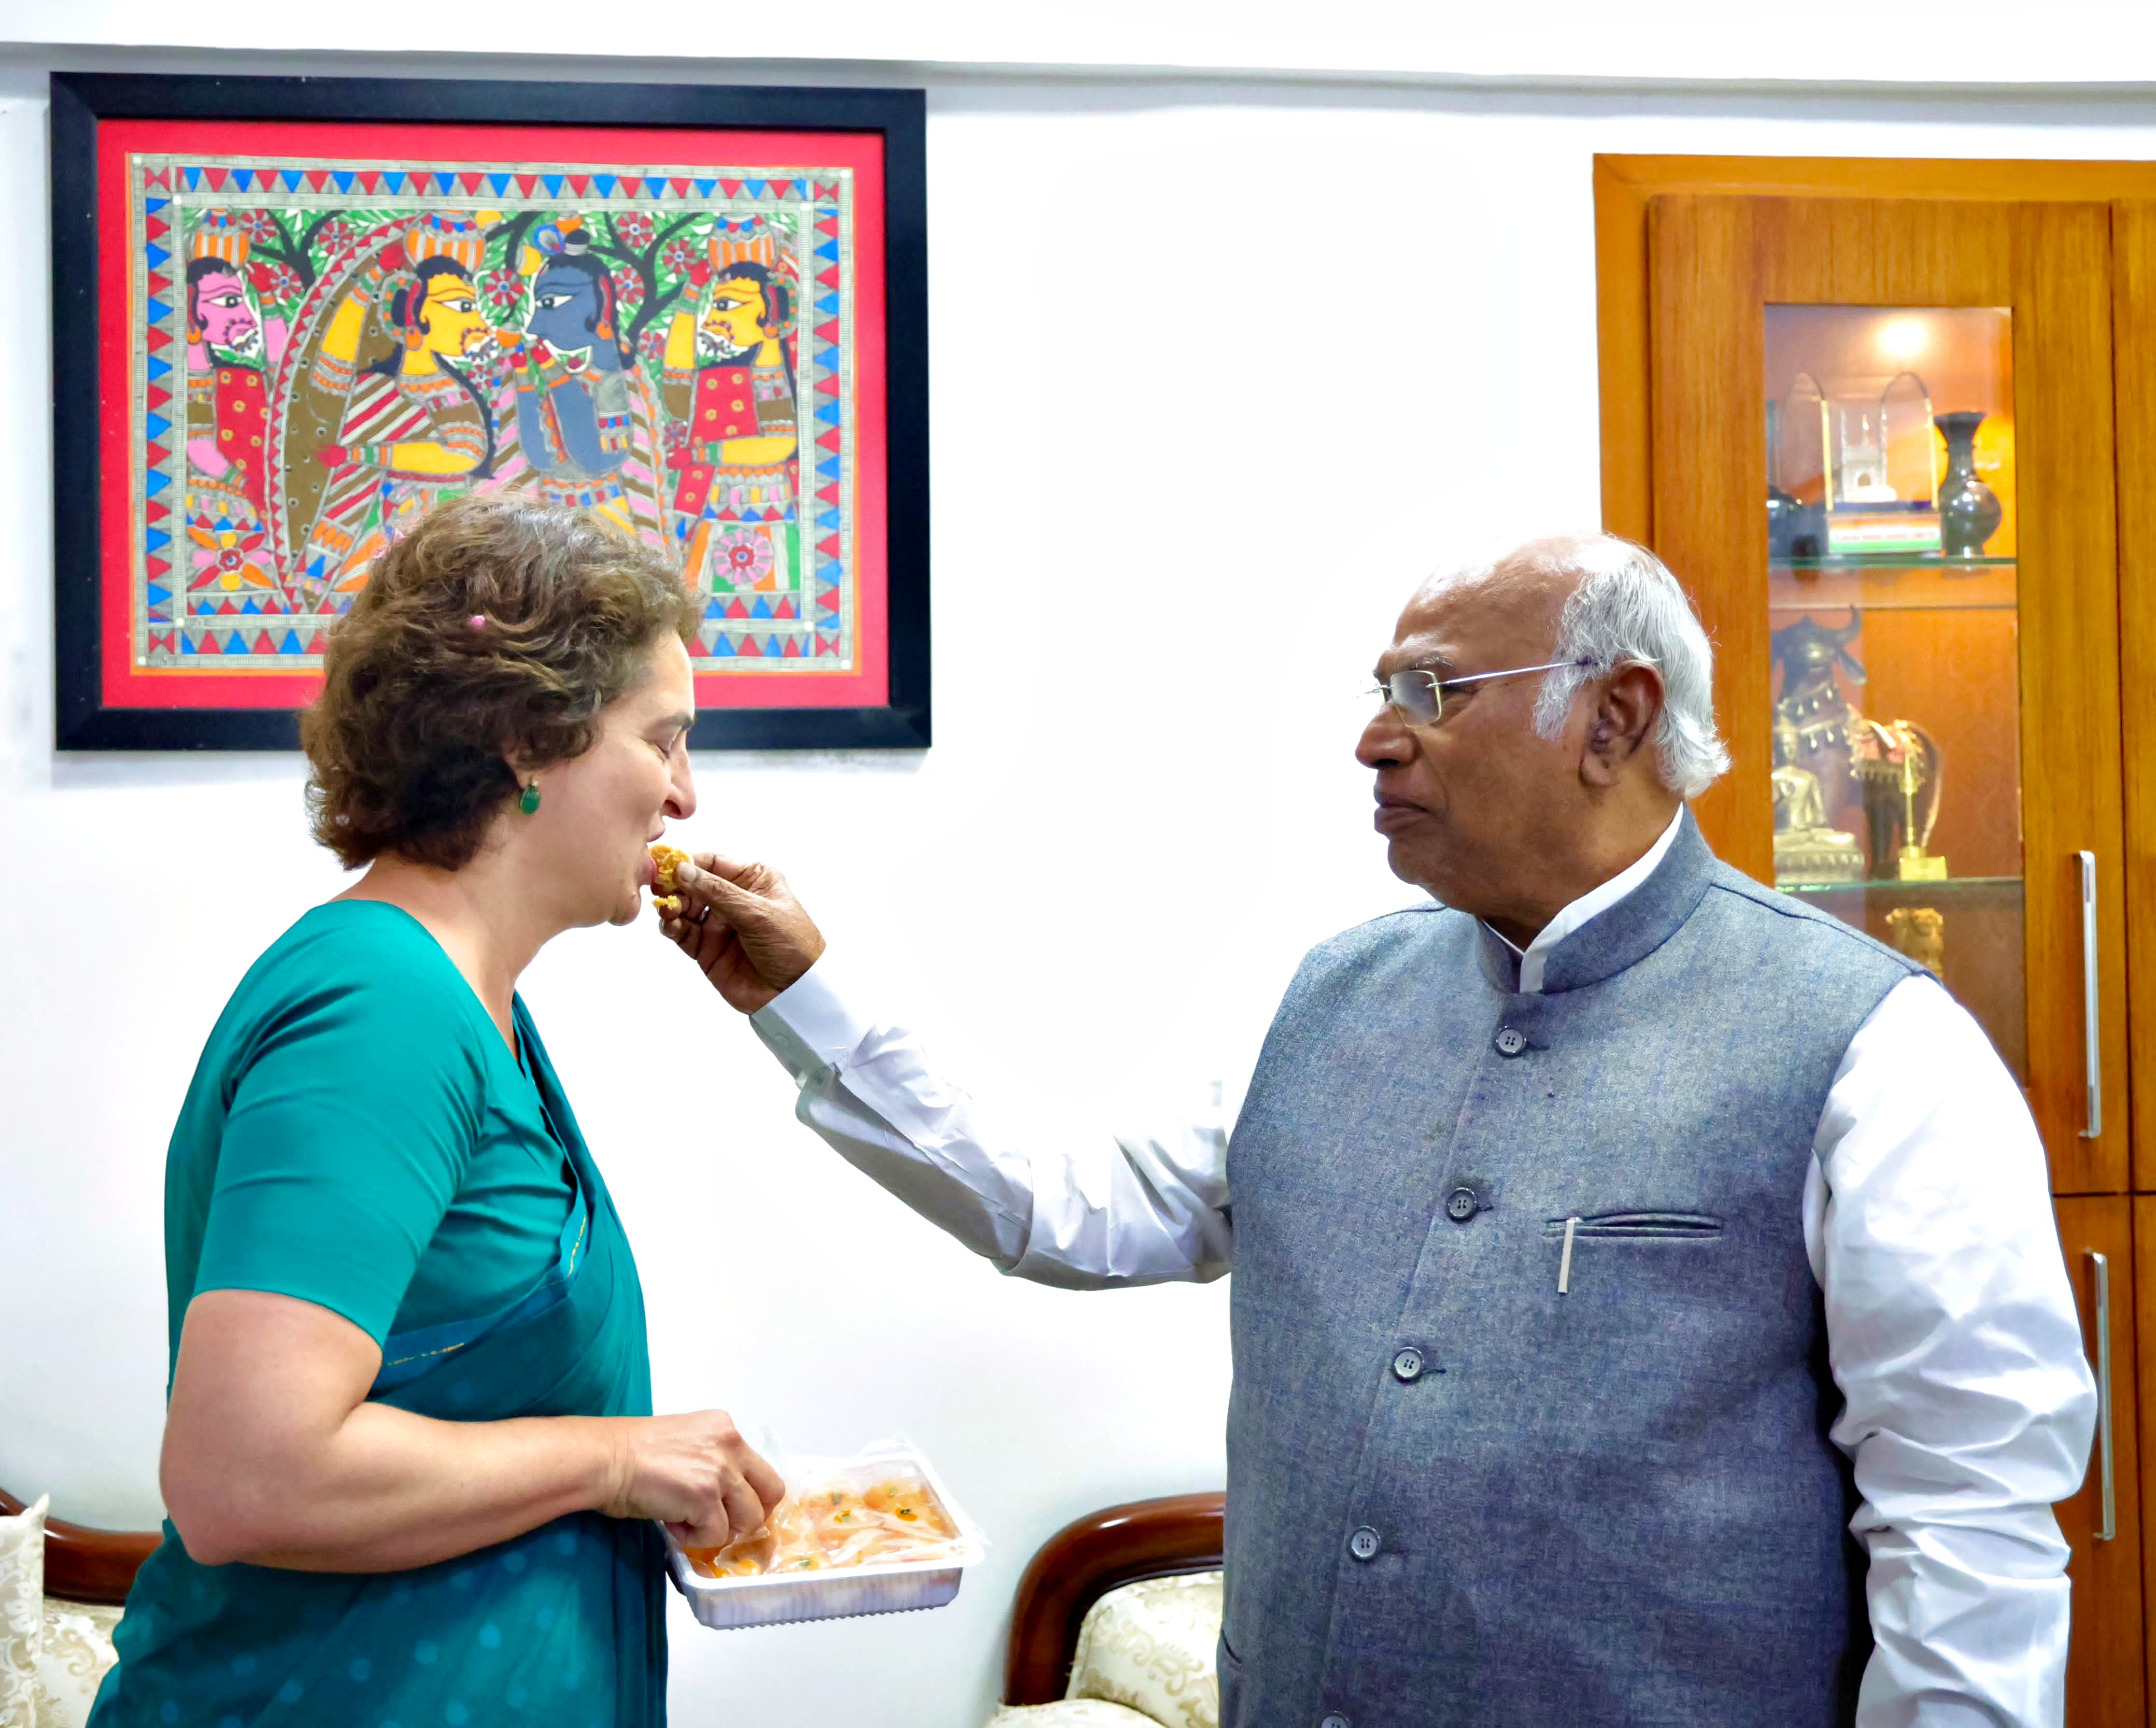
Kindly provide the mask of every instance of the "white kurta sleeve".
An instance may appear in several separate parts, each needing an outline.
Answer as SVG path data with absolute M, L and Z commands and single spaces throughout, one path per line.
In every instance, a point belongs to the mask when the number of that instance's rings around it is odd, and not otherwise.
M 1819 1124 L 1805 1218 L 1808 1247 L 1824 1294 L 1831 1364 L 1847 1403 L 1830 1436 L 1851 1457 L 1861 1502 L 1851 1526 L 1870 1555 L 1866 1592 L 1876 1649 L 1862 1678 L 1858 1728 L 1958 1728 L 1981 1724 L 2054 1728 L 2062 1720 L 2069 1614 L 2066 1551 L 2051 1506 L 2079 1487 L 2089 1454 L 2097 1401 L 2051 1205 L 2044 1152 L 2019 1088 L 1973 1018 L 1931 978 L 1912 978 L 1891 991 L 1851 1042 Z
M 1199 1120 L 1064 1146 L 1042 1136 L 999 1130 L 973 1098 L 940 1079 L 911 1033 L 856 1014 L 821 962 L 752 1018 L 757 1033 L 800 1085 L 797 1116 L 870 1178 L 1006 1272 L 1045 1284 L 1078 1289 L 1218 1278 L 1228 1269 L 1232 1241 L 1223 1121 Z

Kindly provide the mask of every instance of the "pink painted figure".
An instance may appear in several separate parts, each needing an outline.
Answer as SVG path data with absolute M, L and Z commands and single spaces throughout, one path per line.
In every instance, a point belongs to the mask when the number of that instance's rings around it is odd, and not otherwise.
M 286 331 L 283 320 L 260 319 L 252 302 L 240 262 L 206 249 L 187 264 L 187 454 L 192 515 L 229 521 L 262 519 L 265 493 L 266 372 L 281 357 Z

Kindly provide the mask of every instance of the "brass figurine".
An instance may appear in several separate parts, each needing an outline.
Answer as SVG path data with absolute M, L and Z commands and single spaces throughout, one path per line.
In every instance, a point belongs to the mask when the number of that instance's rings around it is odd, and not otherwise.
M 1938 977 L 1943 977 L 1943 915 L 1936 909 L 1926 907 L 1905 907 L 1892 910 L 1887 915 L 1890 945 L 1901 953 L 1922 965 Z
M 1862 879 L 1866 873 L 1863 849 L 1853 833 L 1837 826 L 1835 820 L 1851 797 L 1854 737 L 1864 719 L 1845 694 L 1837 671 L 1851 685 L 1862 685 L 1866 672 L 1850 649 L 1861 630 L 1861 615 L 1852 609 L 1844 625 L 1830 628 L 1807 615 L 1772 633 L 1770 653 L 1779 674 L 1779 690 L 1773 711 L 1775 812 L 1775 862 L 1777 885 L 1792 886 Z
M 1819 777 L 1795 761 L 1800 748 L 1799 729 L 1791 720 L 1779 715 L 1774 726 L 1774 868 L 1777 887 L 1861 880 L 1866 866 L 1863 849 L 1854 834 L 1831 828 Z
M 1854 770 L 1861 785 L 1870 833 L 1870 869 L 1875 879 L 1891 875 L 1902 881 L 1938 881 L 1948 877 L 1947 861 L 1928 850 L 1937 819 L 1943 787 L 1943 758 L 1936 741 L 1924 728 L 1904 719 L 1886 723 L 1866 720 L 1853 740 Z

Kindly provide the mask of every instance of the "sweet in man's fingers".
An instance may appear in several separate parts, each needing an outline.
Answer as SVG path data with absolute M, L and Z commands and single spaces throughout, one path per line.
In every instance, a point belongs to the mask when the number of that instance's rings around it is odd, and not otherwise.
M 682 866 L 690 863 L 691 855 L 680 849 L 661 842 L 647 847 L 654 867 L 654 892 L 661 895 L 672 895 L 678 885 L 678 873 Z

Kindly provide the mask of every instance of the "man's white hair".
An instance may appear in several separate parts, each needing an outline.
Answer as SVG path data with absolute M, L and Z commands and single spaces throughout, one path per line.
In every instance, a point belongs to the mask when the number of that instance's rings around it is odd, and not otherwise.
M 1576 584 L 1561 610 L 1553 659 L 1592 662 L 1563 667 L 1546 675 L 1533 712 L 1534 728 L 1546 739 L 1559 736 L 1576 694 L 1589 679 L 1634 663 L 1653 666 L 1661 675 L 1666 700 L 1653 737 L 1661 781 L 1685 800 L 1696 797 L 1730 768 L 1730 759 L 1713 720 L 1712 646 L 1683 589 L 1668 568 L 1648 549 L 1614 535 L 1584 534 L 1535 542 L 1500 563 L 1523 561 L 1552 576 L 1575 578 Z

